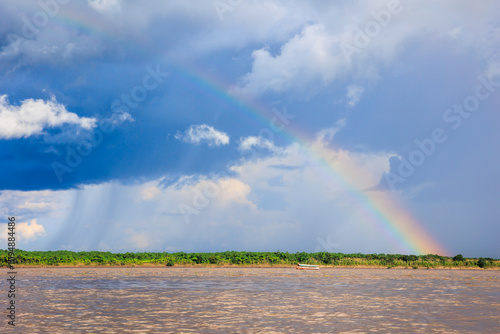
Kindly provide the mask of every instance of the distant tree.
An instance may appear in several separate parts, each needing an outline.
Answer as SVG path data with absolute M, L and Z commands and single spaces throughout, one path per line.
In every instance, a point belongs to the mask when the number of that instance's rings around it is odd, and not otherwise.
M 327 252 L 323 252 L 322 254 L 321 252 L 321 261 L 326 264 L 330 264 L 332 263 L 333 257 L 331 253 Z
M 459 254 L 453 257 L 453 261 L 458 262 L 462 262 L 464 259 L 462 255 L 463 254 Z
M 479 258 L 478 263 L 477 261 L 477 265 L 481 268 L 483 268 L 487 265 L 487 261 L 483 258 Z

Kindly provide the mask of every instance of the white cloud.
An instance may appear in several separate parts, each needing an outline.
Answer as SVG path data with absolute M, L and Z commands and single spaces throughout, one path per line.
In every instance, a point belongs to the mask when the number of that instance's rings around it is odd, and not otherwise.
M 273 142 L 260 136 L 250 136 L 242 139 L 241 140 L 239 145 L 239 149 L 244 151 L 249 150 L 250 150 L 255 147 L 256 148 L 261 148 L 266 149 L 270 151 L 278 151 L 279 149 L 275 146 Z
M 347 87 L 347 91 L 346 95 L 347 99 L 347 105 L 352 108 L 353 107 L 359 102 L 361 96 L 364 91 L 364 87 L 353 85 L 351 85 Z
M 199 193 L 204 194 L 205 197 L 209 199 L 213 197 L 211 203 L 219 207 L 227 207 L 236 204 L 241 204 L 255 209 L 255 204 L 253 203 L 247 198 L 251 191 L 251 187 L 247 184 L 236 178 L 226 178 L 224 179 L 210 180 L 202 179 L 196 184 L 189 187 L 184 187 L 182 191 L 192 194 Z
M 242 77 L 239 86 L 233 90 L 244 94 L 257 95 L 267 92 L 302 92 L 307 87 L 314 92 L 312 86 L 316 88 L 353 76 L 357 79 L 371 81 L 378 80 L 382 69 L 394 63 L 410 43 L 421 43 L 424 48 L 441 41 L 450 43 L 451 50 L 460 52 L 471 51 L 486 60 L 497 51 L 500 40 L 496 23 L 499 18 L 499 5 L 492 2 L 480 8 L 464 1 L 452 2 L 427 3 L 423 6 L 414 2 L 401 1 L 398 8 L 386 22 L 380 23 L 380 13 L 388 10 L 389 1 L 372 1 L 368 3 L 360 2 L 353 2 L 343 7 L 335 6 L 323 6 L 308 4 L 317 11 L 308 11 L 310 21 L 303 27 L 302 31 L 283 43 L 278 53 L 274 54 L 266 47 L 254 50 L 252 69 Z M 332 10 L 341 8 L 344 12 L 335 21 L 331 20 Z M 346 52 L 346 45 L 350 46 L 354 52 Z M 377 33 L 365 32 L 370 28 Z
M 338 43 L 337 37 L 328 34 L 323 25 L 316 24 L 305 27 L 302 32 L 294 37 L 281 47 L 279 55 L 273 56 L 267 48 L 257 50 L 252 53 L 253 60 L 252 71 L 243 77 L 240 91 L 247 94 L 259 94 L 265 91 L 281 92 L 293 88 L 303 88 L 312 81 L 331 82 L 342 70 L 340 65 L 344 62 L 340 53 L 334 49 Z
M 89 140 L 87 139 L 93 135 L 88 131 L 82 131 L 82 128 L 77 125 L 70 124 L 66 124 L 60 127 L 60 132 L 53 134 L 44 134 L 43 139 L 45 143 L 52 144 L 56 144 L 77 142 L 83 140 Z M 110 123 L 114 125 L 114 126 L 118 126 L 126 122 L 134 122 L 135 120 L 132 115 L 126 112 L 120 110 L 112 113 L 110 117 L 102 119 L 103 122 Z M 46 153 L 58 153 L 57 150 L 51 152 L 50 150 L 46 150 Z
M 29 223 L 27 222 L 16 222 L 15 229 L 15 237 L 18 242 L 27 241 L 33 241 L 40 237 L 47 235 L 44 228 L 41 224 L 38 224 L 36 219 L 32 219 Z M 1 224 L 5 227 L 0 236 L 0 239 L 7 241 L 9 229 L 8 231 L 8 224 Z
M 334 126 L 326 129 L 321 130 L 317 133 L 316 137 L 316 141 L 323 142 L 323 143 L 332 141 L 333 137 L 341 130 L 345 127 L 346 123 L 346 119 L 344 118 L 336 122 Z
M 6 216 L 11 215 L 13 211 L 18 215 L 27 218 L 34 218 L 41 215 L 53 217 L 68 209 L 68 202 L 72 198 L 64 191 L 52 191 L 48 190 L 36 191 L 28 191 L 6 190 L 1 192 L 0 193 L 0 215 Z
M 214 145 L 217 146 L 230 144 L 229 143 L 230 138 L 226 133 L 216 130 L 212 127 L 205 124 L 199 125 L 192 125 L 183 133 L 178 132 L 174 137 L 187 143 L 198 144 L 205 142 L 210 146 Z
M 160 193 L 161 195 L 161 190 L 155 185 L 148 185 L 142 189 L 140 193 L 143 200 L 144 200 L 148 201 L 153 199 L 159 195 Z
M 272 1 L 265 1 L 258 4 L 246 2 L 230 5 L 234 10 L 226 12 L 222 21 L 214 8 L 213 1 L 197 1 L 193 3 L 181 0 L 176 0 L 157 2 L 135 2 L 116 0 L 102 0 L 70 1 L 60 5 L 53 19 L 50 15 L 47 25 L 39 28 L 36 32 L 26 37 L 22 33 L 23 21 L 12 19 L 26 16 L 29 20 L 40 7 L 33 4 L 31 0 L 20 0 L 13 3 L 0 1 L 0 12 L 10 28 L 8 33 L 15 31 L 7 40 L 12 42 L 0 49 L 0 58 L 7 58 L 11 61 L 8 69 L 12 71 L 12 63 L 21 66 L 27 63 L 51 63 L 81 58 L 98 57 L 108 51 L 117 52 L 121 47 L 116 40 L 126 40 L 127 45 L 139 44 L 143 48 L 149 48 L 144 43 L 144 35 L 159 38 L 153 47 L 156 52 L 159 46 L 163 51 L 181 59 L 228 48 L 242 48 L 250 43 L 279 40 L 283 41 L 307 19 L 301 15 L 308 9 L 300 4 L 282 4 Z M 93 29 L 69 29 L 56 18 L 62 14 L 67 22 L 78 21 L 82 25 Z M 52 28 L 57 25 L 58 29 L 55 35 Z M 280 29 L 275 28 L 282 22 Z M 158 36 L 158 30 L 163 32 Z
M 41 224 L 37 224 L 37 220 L 36 219 L 32 219 L 28 224 L 27 222 L 16 224 L 16 230 L 20 240 L 26 239 L 27 240 L 34 240 L 41 236 L 44 236 L 46 233 L 44 228 Z
M 126 230 L 126 232 L 129 236 L 128 241 L 129 244 L 136 249 L 141 250 L 147 249 L 150 246 L 151 242 L 151 237 L 145 232 L 141 232 L 130 228 Z
M 377 21 L 371 13 L 386 10 L 391 1 L 381 0 L 362 2 L 335 3 L 292 0 L 285 2 L 268 0 L 253 2 L 229 3 L 229 9 L 221 20 L 211 1 L 199 1 L 195 3 L 179 0 L 159 2 L 125 2 L 118 0 L 91 0 L 62 4 L 58 7 L 69 23 L 75 20 L 94 29 L 87 31 L 60 28 L 55 35 L 51 26 L 60 21 L 49 17 L 49 23 L 28 39 L 22 36 L 22 23 L 9 22 L 10 18 L 22 15 L 31 18 L 36 7 L 28 0 L 20 0 L 12 3 L 6 2 L 1 4 L 2 19 L 14 26 L 14 33 L 24 41 L 20 44 L 13 41 L 0 51 L 0 58 L 9 57 L 9 71 L 14 64 L 20 66 L 30 62 L 56 62 L 81 57 L 99 56 L 122 46 L 114 41 L 122 39 L 132 44 L 136 43 L 148 49 L 147 43 L 143 43 L 143 36 L 157 37 L 157 30 L 163 31 L 157 43 L 152 43 L 154 52 L 164 52 L 178 59 L 206 54 L 223 50 L 242 50 L 246 47 L 257 45 L 253 69 L 242 81 L 242 88 L 248 92 L 283 91 L 307 83 L 301 81 L 303 73 L 308 74 L 304 79 L 328 83 L 347 72 L 363 77 L 376 75 L 378 68 L 387 64 L 404 51 L 408 43 L 422 36 L 431 43 L 440 38 L 455 40 L 457 48 L 469 49 L 487 58 L 493 50 L 498 50 L 498 35 L 499 4 L 494 1 L 485 1 L 480 7 L 463 0 L 420 3 L 400 0 L 403 11 L 392 16 L 390 21 L 353 62 L 347 61 L 340 50 L 340 43 L 345 42 L 352 43 L 358 29 L 364 30 L 367 23 Z M 280 55 L 274 55 L 264 46 L 282 45 Z
M 67 111 L 64 105 L 60 104 L 53 98 L 49 101 L 29 99 L 23 100 L 20 106 L 10 105 L 6 95 L 0 96 L 0 139 L 7 139 L 26 138 L 44 134 L 44 130 L 51 128 L 56 128 L 65 125 L 72 125 L 86 130 L 90 130 L 96 126 L 96 119 L 93 118 L 81 117 L 74 113 Z
M 135 120 L 132 116 L 132 115 L 126 112 L 120 110 L 113 112 L 113 113 L 110 118 L 110 121 L 114 124 L 116 125 L 125 122 L 134 122 Z
M 121 7 L 121 0 L 87 0 L 89 4 L 90 8 L 91 7 L 98 12 L 102 14 L 105 13 L 111 13 L 115 12 L 120 11 Z
M 285 178 L 290 177 L 290 181 L 295 178 L 309 178 L 307 182 L 311 182 L 307 189 L 314 184 L 320 189 L 326 186 L 327 192 L 345 192 L 342 187 L 333 187 L 328 183 L 333 180 L 323 180 L 324 172 L 318 173 L 321 164 L 317 158 L 321 158 L 323 164 L 326 164 L 329 173 L 340 174 L 349 183 L 360 189 L 370 189 L 378 185 L 384 173 L 390 171 L 389 159 L 394 154 L 383 152 L 378 153 L 362 152 L 354 152 L 338 148 L 330 148 L 331 137 L 339 128 L 332 128 L 318 132 L 316 141 L 305 146 L 294 144 L 287 147 L 279 154 L 272 155 L 253 162 L 247 162 L 241 165 L 233 167 L 242 181 L 250 185 L 254 189 L 266 190 L 270 184 L 257 182 L 258 178 L 272 179 L 281 175 Z M 301 168 L 285 169 L 275 169 L 274 166 L 295 166 Z M 311 159 L 311 153 L 315 158 Z
M 374 218 L 364 213 L 363 206 L 346 183 L 363 193 L 373 192 L 384 174 L 389 171 L 390 153 L 356 152 L 330 147 L 327 135 L 318 134 L 317 140 L 307 146 L 292 144 L 261 158 L 241 161 L 225 175 L 209 177 L 184 177 L 166 187 L 163 178 L 136 184 L 119 184 L 114 182 L 85 186 L 81 188 L 58 192 L 49 191 L 37 201 L 32 194 L 24 196 L 19 194 L 6 200 L 6 205 L 17 210 L 23 207 L 25 217 L 29 215 L 28 210 L 33 210 L 52 237 L 41 240 L 47 244 L 37 243 L 38 248 L 59 248 L 69 244 L 74 249 L 95 249 L 104 245 L 112 251 L 173 249 L 186 251 L 213 250 L 265 250 L 284 249 L 292 251 L 306 250 L 312 251 L 318 246 L 317 239 L 328 235 L 335 235 L 335 241 L 342 245 L 338 251 L 370 251 L 373 247 L 384 252 L 398 252 L 403 250 L 387 242 L 387 237 L 377 230 Z M 65 199 L 64 214 L 49 218 L 52 213 L 49 203 L 58 198 Z M 41 229 L 35 230 L 36 224 L 30 224 L 34 236 L 41 235 Z M 385 200 L 387 194 L 381 191 L 375 195 Z M 335 130 L 324 130 L 333 135 Z

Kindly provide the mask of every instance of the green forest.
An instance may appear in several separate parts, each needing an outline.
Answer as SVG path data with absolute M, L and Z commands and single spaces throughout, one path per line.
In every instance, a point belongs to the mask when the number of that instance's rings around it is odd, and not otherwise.
M 324 252 L 309 253 L 303 252 L 292 253 L 286 252 L 259 252 L 233 251 L 206 253 L 190 253 L 180 252 L 172 253 L 162 252 L 116 253 L 96 251 L 80 252 L 75 252 L 63 250 L 57 251 L 33 251 L 15 250 L 15 266 L 134 266 L 138 265 L 187 266 L 292 266 L 298 263 L 316 264 L 322 266 L 357 267 L 363 266 L 393 268 L 397 267 L 410 268 L 500 268 L 500 260 L 489 258 L 466 258 L 459 254 L 453 257 L 449 257 L 431 254 L 425 255 L 375 254 L 363 254 L 359 253 L 351 254 Z M 0 250 L 0 266 L 8 267 L 8 250 Z

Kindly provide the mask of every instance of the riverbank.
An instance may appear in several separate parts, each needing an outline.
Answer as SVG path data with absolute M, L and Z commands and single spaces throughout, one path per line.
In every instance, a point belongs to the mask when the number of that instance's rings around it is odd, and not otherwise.
M 220 269 L 229 268 L 238 268 L 259 269 L 257 268 L 295 269 L 295 265 L 225 265 L 203 264 L 187 264 L 183 265 L 167 266 L 164 264 L 160 264 L 142 263 L 144 264 L 108 265 L 80 264 L 70 265 L 65 264 L 57 265 L 59 264 L 51 265 L 16 265 L 15 268 L 29 268 L 33 269 L 38 268 L 111 268 L 109 269 L 118 268 L 198 268 L 209 268 L 213 269 L 222 268 Z M 499 267 L 480 268 L 478 267 L 418 267 L 400 266 L 396 267 L 376 266 L 366 266 L 362 265 L 356 266 L 321 266 L 320 264 L 319 269 L 391 269 L 395 270 L 399 269 L 410 270 L 480 270 L 482 271 L 487 270 L 500 271 Z M 1 268 L 8 268 L 6 267 L 0 267 Z
M 186 253 L 182 252 L 172 253 L 163 252 L 117 253 L 94 251 L 85 252 L 59 251 L 32 251 L 16 250 L 14 259 L 9 258 L 8 250 L 0 250 L 0 265 L 5 267 L 12 261 L 17 267 L 24 266 L 66 266 L 70 267 L 81 266 L 107 266 L 118 267 L 149 266 L 154 267 L 171 266 L 194 267 L 251 267 L 256 268 L 279 267 L 291 267 L 299 263 L 313 264 L 322 267 L 345 268 L 384 268 L 443 269 L 480 269 L 493 268 L 500 269 L 500 260 L 489 258 L 466 258 L 459 254 L 453 257 L 443 256 L 435 254 L 419 255 L 385 254 L 350 254 L 323 252 L 310 253 L 300 252 L 295 253 L 281 252 L 258 252 L 232 251 L 209 253 Z

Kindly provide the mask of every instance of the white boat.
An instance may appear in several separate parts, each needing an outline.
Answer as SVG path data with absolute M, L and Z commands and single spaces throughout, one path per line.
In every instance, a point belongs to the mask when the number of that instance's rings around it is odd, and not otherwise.
M 319 266 L 317 265 L 311 265 L 298 263 L 298 264 L 295 269 L 304 270 L 319 270 Z

